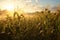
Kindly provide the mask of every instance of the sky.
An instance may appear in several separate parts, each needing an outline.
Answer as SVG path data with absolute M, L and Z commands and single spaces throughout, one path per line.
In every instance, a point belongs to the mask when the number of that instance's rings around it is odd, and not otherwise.
M 60 4 L 60 0 L 39 0 L 39 3 L 42 5 L 50 4 L 51 6 L 55 6 L 59 4 Z
M 14 1 L 24 2 L 28 3 L 26 2 L 31 2 L 32 4 L 37 3 L 41 4 L 42 5 L 46 5 L 47 3 L 51 5 L 55 5 L 60 4 L 60 0 L 0 0 L 0 4 L 2 2 Z
M 30 12 L 40 10 L 42 6 L 43 7 L 46 7 L 47 5 L 50 6 L 55 6 L 60 4 L 60 0 L 0 0 L 0 7 L 4 6 L 3 5 L 11 3 L 15 5 L 15 8 L 17 8 L 27 11 L 29 10 Z

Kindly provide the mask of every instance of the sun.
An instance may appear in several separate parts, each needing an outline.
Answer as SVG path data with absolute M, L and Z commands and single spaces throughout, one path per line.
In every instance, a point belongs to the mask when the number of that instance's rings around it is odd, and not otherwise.
M 3 9 L 6 10 L 10 11 L 14 10 L 14 5 L 12 4 L 5 4 L 4 6 L 3 4 Z
M 2 5 L 1 10 L 6 10 L 8 15 L 11 16 L 13 16 L 14 11 L 16 6 L 15 7 L 14 3 L 6 3 Z

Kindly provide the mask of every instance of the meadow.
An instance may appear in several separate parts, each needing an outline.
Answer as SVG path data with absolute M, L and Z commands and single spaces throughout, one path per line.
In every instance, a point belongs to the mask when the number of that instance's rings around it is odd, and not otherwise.
M 0 40 L 60 40 L 60 10 L 58 10 L 55 12 L 51 12 L 50 10 L 46 9 L 44 10 L 46 11 L 37 12 L 29 14 L 30 13 L 24 14 L 24 13 L 20 15 L 17 14 L 17 12 L 14 12 L 13 18 L 12 18 L 7 15 L 6 19 L 4 20 L 0 20 Z

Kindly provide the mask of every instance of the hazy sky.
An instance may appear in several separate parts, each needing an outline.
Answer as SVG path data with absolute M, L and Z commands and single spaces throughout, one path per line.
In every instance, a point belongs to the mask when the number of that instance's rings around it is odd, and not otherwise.
M 60 0 L 13 0 L 14 1 L 22 1 L 31 2 L 32 4 L 37 2 L 38 3 L 44 6 L 45 5 L 47 4 L 54 5 L 60 4 Z M 12 1 L 12 0 L 0 0 L 0 4 L 2 2 Z
M 54 6 L 60 4 L 60 0 L 39 0 L 39 2 L 42 6 L 43 5 L 49 4 Z
M 14 5 L 16 5 L 20 7 L 20 8 L 24 8 L 26 12 L 28 9 L 29 11 L 34 10 L 34 11 L 39 10 L 40 10 L 40 7 L 45 7 L 46 5 L 55 6 L 60 4 L 60 0 L 0 0 L 0 7 L 3 5 L 10 3 L 14 3 Z

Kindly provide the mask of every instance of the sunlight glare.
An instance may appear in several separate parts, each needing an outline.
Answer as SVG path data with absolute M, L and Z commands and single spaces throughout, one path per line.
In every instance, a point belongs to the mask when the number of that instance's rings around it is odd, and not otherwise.
M 14 5 L 12 4 L 5 4 L 7 5 L 3 5 L 3 9 L 6 10 L 10 11 L 14 10 Z

